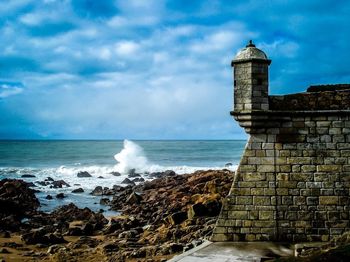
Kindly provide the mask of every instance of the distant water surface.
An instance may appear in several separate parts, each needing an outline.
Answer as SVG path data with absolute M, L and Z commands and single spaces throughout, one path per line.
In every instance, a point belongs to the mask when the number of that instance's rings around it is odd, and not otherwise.
M 246 141 L 240 140 L 167 141 L 97 141 L 0 141 L 0 179 L 7 178 L 19 178 L 26 174 L 34 175 L 36 178 L 22 178 L 29 182 L 33 182 L 38 185 L 37 189 L 42 192 L 37 194 L 42 204 L 42 209 L 48 211 L 55 207 L 72 201 L 80 207 L 88 207 L 94 210 L 106 208 L 98 204 L 99 199 L 88 194 L 94 188 L 98 185 L 110 187 L 115 184 L 120 184 L 127 176 L 127 170 L 134 168 L 142 174 L 170 169 L 180 174 L 193 172 L 197 170 L 210 169 L 223 169 L 228 162 L 232 164 L 231 169 L 235 169 L 239 162 Z M 54 189 L 40 186 L 35 182 L 44 180 L 48 176 L 56 180 L 63 179 L 72 186 L 68 188 Z M 45 196 L 49 194 L 54 195 L 63 191 L 68 197 L 62 200 L 46 200 Z M 79 178 L 75 175 L 80 171 L 87 171 L 93 176 L 89 178 Z M 86 192 L 82 194 L 71 194 L 72 190 L 81 186 Z M 109 174 L 113 171 L 119 171 L 123 175 L 118 177 Z

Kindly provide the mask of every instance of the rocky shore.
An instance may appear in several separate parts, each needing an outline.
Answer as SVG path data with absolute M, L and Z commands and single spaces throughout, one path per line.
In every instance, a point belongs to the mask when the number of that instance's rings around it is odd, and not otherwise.
M 101 196 L 101 203 L 108 206 L 112 210 L 119 211 L 121 215 L 107 219 L 100 213 L 96 213 L 87 208 L 80 209 L 73 204 L 63 206 L 48 214 L 38 210 L 40 204 L 31 185 L 21 180 L 3 179 L 0 184 L 0 259 L 7 261 L 164 261 L 176 254 L 194 247 L 210 236 L 221 207 L 223 199 L 227 195 L 232 183 L 233 173 L 227 170 L 213 171 L 208 170 L 186 175 L 177 175 L 171 171 L 155 174 L 156 179 L 126 186 L 114 186 L 110 188 L 96 187 L 91 194 Z

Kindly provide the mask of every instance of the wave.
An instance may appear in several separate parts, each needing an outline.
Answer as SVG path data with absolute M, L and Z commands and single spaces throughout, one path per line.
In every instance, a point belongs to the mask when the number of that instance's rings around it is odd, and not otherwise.
M 16 178 L 21 178 L 22 175 L 33 175 L 36 177 L 30 178 L 27 177 L 24 179 L 32 182 L 43 180 L 48 177 L 50 177 L 56 180 L 62 179 L 71 185 L 81 185 L 83 188 L 92 189 L 96 186 L 105 186 L 110 187 L 115 184 L 120 184 L 127 176 L 129 171 L 133 169 L 138 173 L 142 175 L 146 180 L 151 178 L 148 174 L 155 172 L 163 172 L 167 170 L 172 170 L 179 174 L 192 173 L 199 170 L 219 170 L 225 168 L 234 171 L 237 167 L 237 165 L 233 165 L 228 167 L 220 166 L 214 166 L 210 167 L 206 166 L 188 166 L 184 165 L 174 166 L 164 166 L 153 163 L 146 156 L 142 147 L 132 141 L 124 140 L 124 146 L 122 150 L 115 155 L 116 165 L 103 166 L 101 165 L 82 165 L 78 162 L 71 166 L 65 166 L 40 168 L 22 167 L 0 167 L 0 177 L 3 178 L 7 177 Z M 84 178 L 78 178 L 77 175 L 81 171 L 86 171 L 90 173 L 92 177 Z M 121 176 L 114 176 L 112 172 L 119 172 Z

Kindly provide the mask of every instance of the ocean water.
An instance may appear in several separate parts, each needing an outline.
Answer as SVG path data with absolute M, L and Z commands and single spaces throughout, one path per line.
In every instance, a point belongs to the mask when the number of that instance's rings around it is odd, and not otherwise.
M 99 204 L 100 198 L 88 194 L 97 186 L 110 187 L 121 184 L 130 169 L 134 169 L 146 179 L 149 179 L 147 173 L 172 170 L 179 174 L 191 173 L 197 170 L 222 169 L 230 163 L 229 169 L 235 170 L 238 164 L 246 142 L 242 140 L 202 141 L 131 141 L 126 140 L 122 141 L 0 141 L 0 179 L 7 178 L 19 178 L 35 184 L 35 189 L 40 191 L 37 195 L 40 199 L 42 211 L 49 211 L 58 206 L 72 202 L 81 207 L 88 207 L 96 211 L 102 209 L 107 210 L 108 208 Z M 41 186 L 35 182 L 42 181 L 49 176 L 56 180 L 62 179 L 72 186 L 58 189 Z M 53 196 L 62 191 L 67 197 L 61 200 L 46 200 L 45 196 L 49 194 Z M 77 178 L 78 171 L 88 171 L 93 177 L 83 178 Z M 72 189 L 83 187 L 85 192 L 81 194 L 71 193 Z M 120 172 L 122 176 L 114 176 L 110 173 L 114 171 Z M 34 175 L 34 178 L 21 178 L 26 174 Z

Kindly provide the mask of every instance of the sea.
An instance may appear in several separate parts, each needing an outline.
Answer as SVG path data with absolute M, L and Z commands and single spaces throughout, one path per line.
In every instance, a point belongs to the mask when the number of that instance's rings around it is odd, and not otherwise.
M 40 201 L 42 211 L 48 212 L 59 206 L 67 204 L 72 202 L 81 208 L 87 207 L 95 211 L 102 211 L 107 217 L 115 214 L 106 207 L 100 204 L 100 197 L 90 195 L 91 191 L 97 186 L 107 187 L 111 188 L 114 185 L 123 185 L 122 181 L 128 176 L 129 170 L 133 169 L 145 179 L 151 179 L 147 174 L 154 172 L 160 172 L 168 170 L 172 170 L 179 174 L 191 173 L 198 170 L 221 169 L 225 168 L 235 170 L 242 154 L 246 141 L 242 140 L 213 140 L 177 141 L 173 140 L 163 141 L 137 141 L 123 140 L 93 141 L 81 140 L 65 141 L 61 140 L 39 141 L 14 141 L 0 141 L 0 179 L 9 178 L 22 179 L 35 185 L 33 188 L 37 190 L 36 194 Z M 48 177 L 57 180 L 65 180 L 71 187 L 53 188 L 36 183 L 44 180 Z M 90 173 L 91 177 L 77 178 L 77 172 L 86 171 Z M 79 194 L 71 192 L 77 188 L 83 188 L 85 192 Z M 67 196 L 61 200 L 54 197 L 59 193 L 63 193 Z M 122 176 L 113 176 L 111 172 L 119 172 Z M 45 199 L 47 195 L 53 196 L 52 200 Z M 35 177 L 21 177 L 24 175 L 31 175 Z

